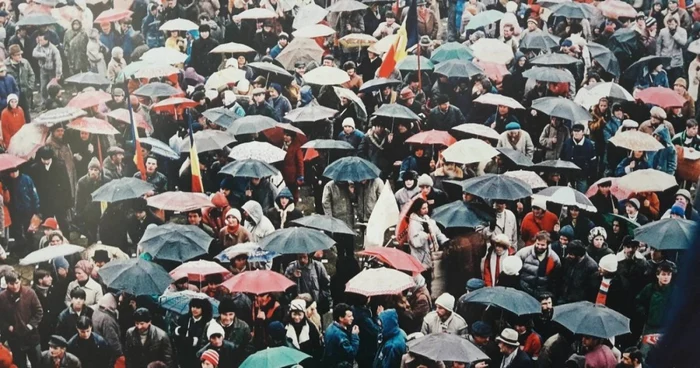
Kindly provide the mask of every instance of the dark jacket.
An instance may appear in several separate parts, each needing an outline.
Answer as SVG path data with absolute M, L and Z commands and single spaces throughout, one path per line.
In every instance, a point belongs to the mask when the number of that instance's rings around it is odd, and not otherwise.
M 506 368 L 534 368 L 535 365 L 529 356 L 522 349 L 517 348 L 517 353 L 515 357 L 511 362 Z M 489 366 L 500 367 L 502 362 L 505 357 L 501 356 L 497 364 L 489 364 Z
M 208 76 L 217 71 L 218 63 L 218 58 L 210 56 L 209 52 L 215 48 L 219 43 L 215 40 L 211 38 L 211 33 L 207 39 L 200 38 L 195 40 L 192 42 L 191 51 L 190 64 L 195 70 L 199 74 L 203 76 Z
M 38 328 L 43 316 L 43 310 L 36 294 L 31 288 L 22 286 L 17 294 L 13 294 L 6 290 L 0 293 L 0 330 L 5 338 L 9 341 L 11 346 L 18 347 L 22 349 L 32 347 L 40 343 L 40 339 Z M 13 332 L 9 332 L 9 326 L 13 326 Z
M 333 322 L 326 330 L 324 339 L 326 344 L 322 363 L 323 367 L 333 368 L 336 367 L 351 367 L 357 355 L 359 348 L 360 340 L 359 336 L 340 326 L 337 322 Z
M 149 224 L 162 225 L 163 221 L 152 213 L 148 208 L 146 211 L 146 216 L 143 221 L 139 221 L 136 216 L 132 216 L 128 221 L 128 234 L 134 244 L 138 244 L 142 237 Z
M 249 325 L 241 319 L 236 317 L 231 325 L 227 326 L 223 326 L 219 321 L 212 320 L 208 322 L 204 329 L 204 332 L 202 336 L 202 341 L 207 341 L 206 331 L 207 331 L 211 323 L 218 323 L 225 331 L 224 340 L 231 342 L 237 347 L 238 347 L 244 350 L 251 340 L 251 331 Z
M 10 94 L 14 94 L 19 95 L 19 87 L 14 77 L 8 74 L 4 78 L 0 78 L 0 111 L 7 107 L 7 98 Z
M 365 136 L 365 134 L 359 130 L 355 129 L 352 133 L 348 135 L 343 131 L 340 132 L 337 137 L 338 140 L 344 141 L 351 144 L 355 149 L 357 149 Z
M 151 324 L 147 333 L 147 337 L 145 343 L 141 344 L 139 333 L 134 326 L 127 331 L 125 338 L 124 351 L 126 362 L 126 368 L 144 368 L 150 363 L 156 361 L 161 361 L 165 363 L 167 368 L 173 368 L 176 366 L 173 360 L 173 353 L 169 336 L 161 329 Z
M 146 181 L 151 184 L 155 187 L 154 192 L 157 194 L 167 191 L 167 177 L 161 173 L 156 171 L 151 175 L 146 175 Z M 142 179 L 141 172 L 137 172 L 132 176 L 135 178 Z
M 586 178 L 593 173 L 596 167 L 596 154 L 594 142 L 588 138 L 584 137 L 582 144 L 576 144 L 572 138 L 567 139 L 562 146 L 562 150 L 560 155 L 560 159 L 571 162 L 581 168 L 580 177 Z
M 654 132 L 654 135 L 661 138 L 661 142 L 664 147 L 663 149 L 650 155 L 650 160 L 651 168 L 664 172 L 670 175 L 674 175 L 677 168 L 677 154 L 674 146 L 671 142 L 670 133 L 664 124 L 660 124 Z
M 388 173 L 392 163 L 390 159 L 391 155 L 388 151 L 390 146 L 386 135 L 379 137 L 373 133 L 368 133 L 363 138 L 358 148 L 358 156 L 371 162 L 377 166 L 383 173 Z
M 108 344 L 114 352 L 114 356 L 117 357 L 123 355 L 121 339 L 121 333 L 119 323 L 117 319 L 116 313 L 98 305 L 93 312 L 92 324 L 93 322 L 93 332 L 99 334 Z
M 205 314 L 196 322 L 189 313 L 178 318 L 178 326 L 175 331 L 173 338 L 175 344 L 179 355 L 178 359 L 181 365 L 186 366 L 195 366 L 198 362 L 195 358 L 198 351 L 207 341 L 201 338 L 206 334 L 207 323 L 210 319 Z
M 598 211 L 597 214 L 608 214 L 613 213 L 613 210 L 619 208 L 619 202 L 617 198 L 611 193 L 608 198 L 599 192 L 589 198 Z
M 396 310 L 389 309 L 379 314 L 379 318 L 382 326 L 381 341 L 377 351 L 373 366 L 375 368 L 398 368 L 401 364 L 402 356 L 407 352 L 406 341 L 406 334 L 398 327 L 398 316 Z
M 65 165 L 57 158 L 54 158 L 48 172 L 42 163 L 38 162 L 31 166 L 29 172 L 36 188 L 37 193 L 41 201 L 40 211 L 45 216 L 52 216 L 62 213 L 73 206 L 73 198 L 68 175 Z
M 594 301 L 600 285 L 598 277 L 598 264 L 586 253 L 580 261 L 573 261 L 569 259 L 565 260 L 564 272 L 562 285 L 561 300 L 561 304 L 581 301 Z
M 64 337 L 67 341 L 71 339 L 77 333 L 76 328 L 76 324 L 80 316 L 85 316 L 91 318 L 93 314 L 93 310 L 85 305 L 82 310 L 80 315 L 76 314 L 71 307 L 66 308 L 59 314 L 56 327 L 55 334 Z
M 430 110 L 427 122 L 428 127 L 425 129 L 431 129 L 444 131 L 448 131 L 458 125 L 466 123 L 466 120 L 459 108 L 453 106 L 449 106 L 447 111 L 443 113 L 438 105 Z
M 11 212 L 11 214 L 17 212 L 30 215 L 39 213 L 40 209 L 40 199 L 32 179 L 30 176 L 21 173 L 18 178 L 14 179 L 10 178 L 4 182 L 10 194 L 11 201 L 8 206 Z
M 88 340 L 81 339 L 76 335 L 71 338 L 68 344 L 67 351 L 77 357 L 80 361 L 83 367 L 106 368 L 110 368 L 114 366 L 114 349 L 99 335 L 93 332 Z
M 365 306 L 353 306 L 352 308 L 354 319 L 354 324 L 358 326 L 360 330 L 359 336 L 359 347 L 356 356 L 356 360 L 358 364 L 364 367 L 372 364 L 377 352 L 378 338 L 382 329 L 375 321 L 370 310 Z
M 657 282 L 653 282 L 644 287 L 641 292 L 637 295 L 636 299 L 637 311 L 639 315 L 644 317 L 645 324 L 649 329 L 657 330 L 662 327 L 662 324 L 665 318 L 670 299 L 673 289 L 673 284 L 662 287 Z
M 164 32 L 157 30 L 161 24 L 156 17 L 149 13 L 143 20 L 141 26 L 141 31 L 146 43 L 149 48 L 154 48 L 161 47 L 165 45 L 165 37 Z
M 77 217 L 83 222 L 98 223 L 101 216 L 101 207 L 100 202 L 92 201 L 92 193 L 103 185 L 105 182 L 101 174 L 97 180 L 91 180 L 87 174 L 78 180 L 77 185 L 75 209 Z
M 246 116 L 255 115 L 261 115 L 266 116 L 272 119 L 277 120 L 277 116 L 274 109 L 271 105 L 266 102 L 262 102 L 262 103 L 258 105 L 254 103 L 251 103 L 246 111 Z
M 200 350 L 196 352 L 196 357 L 200 358 L 204 352 L 210 349 L 216 351 L 219 355 L 219 362 L 218 367 L 238 367 L 242 363 L 245 358 L 244 351 L 233 343 L 229 341 L 224 340 L 222 346 L 218 347 L 213 347 L 210 342 L 203 346 Z
M 81 361 L 74 355 L 68 352 L 66 352 L 64 357 L 60 363 L 59 368 L 70 368 L 93 367 L 86 365 L 81 365 Z M 49 351 L 43 351 L 39 360 L 38 368 L 56 368 L 52 358 Z

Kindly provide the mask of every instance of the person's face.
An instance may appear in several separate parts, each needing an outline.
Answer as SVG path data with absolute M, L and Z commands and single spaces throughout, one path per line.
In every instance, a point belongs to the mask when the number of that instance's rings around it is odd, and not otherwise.
M 389 26 L 393 25 L 395 23 L 395 19 L 393 18 L 386 18 L 386 24 Z
M 672 274 L 671 272 L 661 271 L 657 276 L 658 281 L 660 285 L 669 285 L 672 279 Z
M 65 133 L 65 129 L 60 127 L 53 131 L 53 137 L 57 139 L 63 139 Z
M 595 343 L 594 338 L 587 336 L 583 336 L 581 341 L 583 346 L 587 349 L 589 349 L 595 346 Z
M 63 243 L 63 239 L 59 236 L 57 235 L 55 235 L 51 237 L 49 244 L 52 246 L 60 245 Z
M 684 207 L 684 208 L 687 206 L 688 202 L 687 198 L 681 195 L 679 195 L 675 197 L 675 203 L 680 205 Z
M 277 90 L 273 88 L 270 88 L 268 91 L 270 98 L 277 98 L 279 95 L 279 93 L 277 93 Z
M 431 191 L 431 187 L 429 186 L 427 186 L 423 185 L 425 186 L 420 186 L 420 190 L 422 194 L 426 196 L 430 194 Z
M 206 361 L 202 361 L 201 364 L 201 368 L 214 368 L 214 367 L 210 362 Z
M 82 310 L 82 309 L 85 304 L 85 300 L 80 298 L 71 298 L 71 304 L 74 310 Z
M 504 27 L 503 33 L 504 37 L 504 38 L 508 39 L 512 37 L 513 35 L 513 29 L 510 27 Z
M 198 318 L 202 316 L 202 308 L 201 308 L 197 306 L 192 306 L 190 309 L 190 311 L 192 315 L 194 318 Z
M 135 212 L 135 216 L 139 221 L 143 221 L 146 217 L 147 214 L 146 211 L 137 211 L 139 212 Z
M 143 333 L 149 329 L 151 324 L 151 322 L 146 322 L 140 321 L 142 322 L 135 322 L 135 327 L 139 332 Z
M 191 212 L 189 213 L 188 214 L 188 223 L 191 225 L 198 225 L 200 224 L 202 219 L 199 213 L 195 212 Z
M 415 150 L 415 156 L 420 158 L 423 157 L 424 153 L 424 149 L 423 148 L 419 148 Z
M 458 362 L 453 362 L 451 368 L 466 368 L 466 363 Z
M 473 338 L 475 344 L 479 346 L 484 346 L 488 344 L 490 339 L 490 337 L 486 336 L 478 336 L 472 335 L 472 339 Z
M 519 334 L 522 334 L 526 332 L 527 331 L 527 327 L 523 325 L 516 324 L 515 323 L 514 328 Z
M 121 103 L 123 102 L 125 98 L 124 95 L 118 94 L 120 95 L 115 95 L 113 96 L 113 100 L 117 103 Z
M 624 246 L 623 248 L 623 252 L 625 256 L 626 259 L 632 259 L 634 256 L 636 252 L 636 247 Z
M 605 242 L 605 239 L 601 236 L 597 236 L 593 239 L 593 243 L 594 247 L 598 248 L 602 248 Z
M 239 68 L 245 66 L 247 61 L 245 57 L 245 56 L 241 56 L 243 55 L 237 57 L 237 63 L 239 67 Z
M 637 213 L 637 209 L 631 204 L 627 203 L 625 206 L 626 213 L 629 215 L 633 215 Z
M 238 270 L 242 270 L 246 268 L 247 264 L 247 256 L 243 255 L 234 258 L 233 263 L 233 267 L 237 269 Z
M 547 241 L 545 240 L 536 240 L 534 244 L 534 249 L 537 254 L 542 254 L 547 251 L 548 247 Z
M 500 105 L 498 107 L 498 113 L 503 116 L 508 114 L 509 110 L 510 109 L 506 106 Z
M 423 203 L 423 204 L 420 208 L 420 215 L 423 216 L 427 215 L 428 213 L 428 205 L 427 203 Z
M 353 312 L 348 310 L 347 312 L 346 310 L 345 316 L 341 317 L 339 322 L 344 326 L 347 327 L 351 326 L 354 320 Z
M 237 218 L 235 216 L 231 215 L 230 215 L 226 217 L 226 222 L 228 225 L 233 227 L 238 226 L 239 222 Z
M 690 127 L 686 128 L 686 135 L 689 137 L 694 137 L 697 135 L 698 131 L 698 126 L 692 126 L 694 127 Z
M 436 308 L 436 312 L 440 318 L 445 318 L 449 316 L 451 312 L 439 305 L 437 305 Z
M 292 142 L 292 137 L 290 135 L 286 134 L 284 134 L 283 137 L 284 142 L 288 144 Z
M 569 239 L 565 236 L 561 236 L 560 234 L 559 240 L 560 244 L 564 246 L 568 245 L 569 241 Z
M 54 358 L 61 358 L 64 356 L 65 352 L 65 348 L 54 346 L 49 345 L 49 352 L 51 357 Z
M 254 95 L 253 94 L 253 98 L 256 103 L 259 104 L 263 102 L 264 102 L 265 98 L 265 93 L 259 93 Z
M 622 364 L 626 367 L 633 367 L 635 366 L 635 362 L 630 358 L 630 354 L 628 353 L 623 353 L 622 358 Z
M 158 165 L 157 160 L 153 158 L 150 158 L 146 160 L 146 170 L 148 174 L 152 174 L 156 172 Z
M 611 187 L 609 186 L 598 186 L 600 193 L 605 195 L 607 196 L 610 192 Z
M 78 329 L 78 335 L 80 339 L 86 340 L 90 338 L 92 331 L 92 327 L 88 327 L 87 329 L 81 330 L 83 329 Z
M 261 295 L 256 295 L 255 299 L 258 306 L 260 306 L 267 305 L 271 300 L 271 298 L 269 294 L 263 294 Z
M 309 258 L 308 254 L 301 254 L 298 256 L 298 260 L 301 265 L 304 266 L 309 264 Z
M 88 170 L 89 178 L 93 179 L 94 180 L 98 179 L 99 177 L 100 172 L 99 169 L 95 168 L 89 168 Z
M 76 268 L 74 273 L 75 273 L 76 280 L 77 280 L 81 282 L 87 281 L 89 276 L 82 270 Z
M 351 79 L 354 75 L 355 75 L 356 71 L 355 69 L 348 69 L 346 72 Z
M 22 53 L 20 52 L 21 53 L 12 54 L 11 57 L 12 61 L 17 62 L 19 62 L 22 58 Z
M 233 312 L 228 312 L 220 315 L 220 319 L 223 325 L 229 325 L 234 322 L 235 317 L 235 313 Z
M 510 354 L 511 350 L 512 352 L 512 347 L 504 343 L 499 341 L 498 344 L 499 350 L 501 354 Z
M 294 323 L 301 323 L 304 317 L 305 313 L 301 311 L 295 311 L 291 312 L 291 318 Z
M 53 280 L 51 275 L 46 275 L 45 277 L 39 280 L 40 285 L 47 287 L 52 285 L 52 280 Z
M 13 293 L 15 293 L 19 292 L 21 287 L 21 283 L 20 280 L 16 280 L 16 282 L 12 283 L 7 282 L 7 290 L 8 290 Z
M 538 207 L 532 207 L 532 212 L 535 217 L 539 217 L 538 218 L 543 216 L 545 211 L 542 209 Z
M 203 39 L 208 39 L 210 34 L 208 31 L 202 31 L 204 32 L 200 32 L 200 37 Z
M 441 110 L 442 111 L 447 111 L 450 105 L 449 102 L 445 102 L 447 103 L 440 104 L 439 107 Z
M 497 212 L 501 213 L 502 212 L 506 209 L 506 204 L 502 202 L 496 202 L 495 204 L 495 208 Z
M 536 24 L 532 22 L 528 22 L 527 25 L 527 27 L 530 32 L 535 31 L 535 30 L 537 27 L 537 25 Z
M 343 130 L 346 134 L 351 134 L 354 130 L 354 128 L 350 126 L 345 126 L 344 125 Z
M 575 219 L 579 217 L 580 212 L 578 208 L 576 207 L 571 207 L 570 210 L 570 217 L 573 219 Z
M 573 138 L 578 141 L 579 141 L 583 138 L 584 134 L 585 133 L 581 130 L 576 130 L 574 131 L 573 132 Z
M 505 254 L 507 248 L 503 245 L 502 244 L 498 244 L 494 246 L 494 250 L 495 252 L 498 256 L 501 256 Z
M 619 233 L 621 229 L 620 222 L 618 221 L 613 221 L 612 226 L 613 233 Z
M 547 299 L 543 299 L 540 303 L 541 305 L 541 309 L 543 313 L 545 312 L 553 309 L 553 303 L 551 298 L 545 298 Z
M 608 101 L 604 100 L 600 100 L 598 105 L 601 112 L 603 112 L 607 111 L 608 107 Z
M 672 12 L 677 10 L 678 8 L 678 4 L 674 2 L 669 2 L 668 5 L 669 10 Z M 668 21 L 669 25 L 670 25 L 671 21 Z
M 333 61 L 328 59 L 324 59 L 322 64 L 323 66 L 327 66 L 332 67 L 333 65 Z
M 508 131 L 507 134 L 508 138 L 512 140 L 513 140 L 519 137 L 520 131 L 518 130 L 510 130 L 512 131 Z
M 14 179 L 18 178 L 19 174 L 19 171 L 17 170 L 15 170 L 10 173 L 10 177 Z

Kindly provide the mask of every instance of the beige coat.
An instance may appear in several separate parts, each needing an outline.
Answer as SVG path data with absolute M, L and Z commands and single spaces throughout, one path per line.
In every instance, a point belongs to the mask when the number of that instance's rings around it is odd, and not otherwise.
M 699 96 L 698 95 L 700 84 L 700 62 L 697 57 L 691 61 L 689 66 L 688 73 L 689 78 L 688 79 L 688 92 L 693 99 L 697 101 Z

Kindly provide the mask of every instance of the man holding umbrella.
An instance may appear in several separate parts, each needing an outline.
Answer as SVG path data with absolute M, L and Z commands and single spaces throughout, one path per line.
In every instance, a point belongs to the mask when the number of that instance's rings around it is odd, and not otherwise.
M 53 150 L 47 146 L 40 148 L 36 155 L 40 160 L 31 166 L 29 172 L 36 186 L 36 191 L 41 201 L 41 211 L 44 218 L 52 217 L 56 218 L 61 228 L 65 229 L 69 228 L 66 217 L 68 213 L 68 209 L 73 205 L 73 198 L 69 178 L 64 165 L 54 161 L 55 155 Z
M 520 344 L 518 340 L 519 336 L 518 332 L 506 327 L 496 339 L 497 340 L 501 355 L 502 354 L 500 362 L 494 365 L 495 367 L 508 368 L 531 368 L 534 366 L 530 357 L 520 348 Z

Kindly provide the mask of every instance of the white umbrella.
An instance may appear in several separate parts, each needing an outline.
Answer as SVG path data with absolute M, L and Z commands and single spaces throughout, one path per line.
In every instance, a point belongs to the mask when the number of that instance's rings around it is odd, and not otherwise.
M 300 29 L 312 24 L 316 24 L 324 20 L 324 19 L 328 14 L 328 10 L 325 9 L 314 3 L 303 6 L 299 8 L 293 22 L 292 27 L 295 29 Z
M 52 260 L 52 259 L 69 255 L 82 252 L 86 249 L 78 245 L 66 244 L 60 244 L 62 245 L 48 246 L 33 252 L 32 252 L 20 260 L 19 265 L 28 265 L 35 264 Z
M 487 62 L 493 62 L 499 64 L 506 64 L 512 60 L 514 56 L 512 48 L 504 43 L 497 39 L 493 39 L 481 38 L 471 46 L 473 52 L 474 58 Z
M 195 133 L 193 137 L 198 154 L 199 153 L 210 151 L 215 151 L 223 148 L 227 145 L 236 141 L 235 137 L 223 131 L 215 130 L 203 130 Z M 178 145 L 179 152 L 188 152 L 190 149 L 190 140 L 188 136 L 183 139 L 179 140 Z M 173 137 L 177 137 L 177 133 L 176 135 Z
M 593 204 L 585 195 L 585 194 L 566 186 L 555 186 L 553 187 L 549 187 L 532 196 L 533 198 L 542 198 L 550 202 L 560 204 L 566 206 L 575 206 L 585 211 L 595 213 L 597 212 L 597 208 Z
M 461 124 L 451 129 L 480 137 L 496 140 L 500 139 L 500 134 L 495 130 L 488 126 L 482 124 L 471 123 Z
M 634 97 L 623 87 L 616 83 L 612 82 L 605 82 L 596 84 L 589 88 L 583 88 L 578 91 L 575 97 L 574 101 L 587 109 L 597 104 L 601 98 L 605 98 L 612 99 L 616 101 L 635 101 Z
M 397 33 L 384 37 L 375 43 L 370 46 L 368 50 L 374 52 L 378 54 L 382 54 L 388 52 L 392 45 L 394 45 L 398 37 Z
M 530 171 L 518 170 L 513 171 L 506 171 L 503 175 L 519 179 L 527 183 L 533 189 L 540 189 L 548 187 L 547 183 L 538 175 L 534 172 Z
M 323 85 L 340 85 L 350 80 L 349 76 L 345 71 L 335 67 L 321 66 L 314 69 L 309 72 L 305 73 L 304 77 L 304 81 L 308 84 Z
M 367 111 L 365 106 L 362 100 L 352 91 L 346 88 L 334 86 L 334 90 L 336 94 L 339 98 L 346 98 L 353 102 L 359 109 L 358 111 L 358 119 L 363 120 L 367 119 Z
M 277 14 L 270 10 L 262 8 L 255 8 L 249 9 L 244 11 L 238 15 L 238 18 L 243 19 L 248 19 L 253 20 L 262 19 L 277 18 Z
M 218 89 L 232 83 L 236 83 L 241 80 L 245 78 L 245 71 L 234 67 L 235 68 L 226 68 L 216 72 L 211 75 L 207 80 L 205 84 L 205 89 Z
M 345 292 L 353 293 L 367 296 L 390 295 L 396 295 L 409 288 L 416 286 L 411 276 L 403 272 L 393 269 L 383 268 L 368 269 L 364 270 L 347 282 Z
M 253 159 L 269 163 L 273 163 L 283 161 L 287 152 L 269 143 L 263 142 L 249 142 L 238 145 L 230 150 L 229 157 L 236 160 Z
M 163 47 L 157 47 L 159 48 L 154 48 L 147 51 L 141 56 L 140 60 L 148 62 L 161 63 L 165 60 L 172 65 L 177 64 L 184 63 L 188 57 L 188 55 L 177 51 L 171 48 Z
M 512 98 L 507 96 L 496 94 L 491 93 L 487 93 L 474 100 L 474 102 L 483 104 L 499 106 L 499 105 L 506 106 L 513 109 L 525 109 L 519 102 Z
M 332 28 L 323 24 L 314 24 L 299 29 L 293 32 L 292 35 L 299 38 L 307 38 L 326 37 L 334 34 L 337 32 Z
M 467 164 L 491 160 L 495 156 L 499 154 L 497 150 L 482 140 L 476 139 L 468 139 L 459 141 L 443 151 L 443 156 L 446 161 L 461 164 Z
M 251 53 L 256 51 L 248 46 L 244 44 L 234 43 L 236 42 L 232 42 L 223 44 L 217 46 L 208 53 L 230 53 L 234 54 L 239 53 Z
M 651 135 L 639 131 L 631 130 L 618 133 L 616 135 L 609 139 L 609 142 L 619 147 L 635 151 L 650 151 L 654 152 L 663 149 L 663 145 L 659 142 Z
M 625 175 L 617 180 L 618 187 L 628 191 L 637 193 L 642 192 L 657 192 L 664 191 L 679 184 L 674 176 L 658 170 L 652 169 L 644 169 L 642 170 L 637 170 Z
M 198 29 L 199 25 L 187 19 L 178 18 L 174 19 L 168 21 L 159 27 L 159 31 L 189 31 Z

